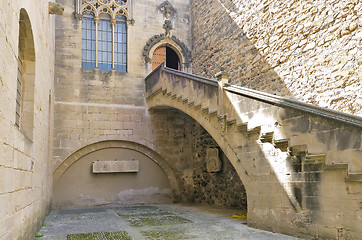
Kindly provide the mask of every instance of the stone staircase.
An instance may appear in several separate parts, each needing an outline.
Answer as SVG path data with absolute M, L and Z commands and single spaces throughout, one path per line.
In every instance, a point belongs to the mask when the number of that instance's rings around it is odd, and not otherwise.
M 217 75 L 218 81 L 180 72 L 160 66 L 146 78 L 146 98 L 149 109 L 164 107 L 176 108 L 190 116 L 208 131 L 226 155 L 236 170 L 247 191 L 248 205 L 248 225 L 273 231 L 289 233 L 295 226 L 300 232 L 300 226 L 310 225 L 317 217 L 322 224 L 321 229 L 328 225 L 330 220 L 341 214 L 336 212 L 341 211 L 337 201 L 329 201 L 334 198 L 343 199 L 352 219 L 357 219 L 354 206 L 362 203 L 362 122 L 362 118 L 318 107 L 292 100 L 228 84 L 226 74 Z M 310 234 L 306 227 L 305 234 Z
M 303 171 L 308 170 L 318 170 L 345 169 L 346 173 L 346 181 L 355 181 L 362 182 L 362 168 L 357 170 L 358 173 L 348 171 L 349 162 L 334 162 L 330 163 L 326 162 L 327 153 L 322 153 L 309 152 L 307 144 L 291 145 L 290 139 L 284 138 L 278 138 L 279 134 L 275 134 L 275 131 L 270 131 L 270 126 L 274 124 L 274 128 L 278 128 L 278 122 L 263 122 L 262 125 L 250 127 L 250 123 L 240 120 L 240 114 L 235 111 L 235 109 L 230 109 L 231 102 L 227 101 L 229 105 L 226 110 L 220 111 L 219 101 L 220 103 L 219 91 L 217 91 L 218 82 L 216 80 L 208 79 L 194 75 L 179 72 L 161 66 L 155 71 L 168 75 L 166 78 L 181 83 L 176 85 L 168 82 L 163 85 L 155 85 L 147 90 L 147 100 L 158 94 L 162 94 L 165 99 L 169 98 L 177 101 L 183 104 L 188 108 L 194 108 L 200 115 L 205 116 L 210 119 L 216 119 L 216 125 L 219 125 L 223 132 L 241 133 L 258 141 L 260 145 L 271 144 L 275 149 L 279 149 L 281 153 L 287 153 L 291 160 L 295 158 L 300 159 L 298 163 L 292 162 L 292 165 L 300 165 L 298 170 Z M 361 130 L 362 124 L 362 118 L 329 110 L 328 114 L 332 115 L 337 113 L 347 119 L 341 123 L 351 125 Z M 202 84 L 202 91 L 200 91 L 200 85 L 198 89 L 187 88 L 184 82 L 182 85 L 182 79 L 188 79 Z M 235 101 L 240 96 L 232 92 L 236 105 L 242 101 Z M 224 90 L 220 95 L 224 94 L 224 102 L 229 93 Z M 316 107 L 312 105 L 313 109 L 311 113 L 315 114 Z M 327 114 L 322 113 L 318 117 L 324 118 Z M 362 151 L 357 149 L 361 155 L 360 161 L 362 162 Z M 265 103 L 259 103 L 253 108 L 260 106 L 260 104 L 265 105 Z M 331 120 L 339 121 L 338 116 Z M 225 77 L 223 83 L 227 86 L 232 86 L 225 83 Z M 299 104 L 308 105 L 306 104 L 293 101 Z M 263 93 L 265 96 L 270 94 Z M 327 111 L 325 108 L 320 110 Z M 265 129 L 266 124 L 269 128 Z M 246 120 L 252 121 L 251 118 Z

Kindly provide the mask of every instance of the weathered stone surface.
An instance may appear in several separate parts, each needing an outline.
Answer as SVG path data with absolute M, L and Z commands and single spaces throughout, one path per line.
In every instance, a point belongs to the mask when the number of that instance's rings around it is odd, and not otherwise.
M 206 160 L 206 168 L 209 173 L 214 172 L 218 172 L 220 171 L 222 166 L 221 162 L 219 158 L 219 152 L 217 148 L 210 148 L 205 152 L 207 153 Z
M 124 161 L 120 161 L 117 160 L 113 161 L 97 161 L 93 162 L 93 173 L 115 173 L 132 172 L 137 173 L 139 170 L 139 162 L 138 160 Z
M 346 1 L 330 0 L 316 3 L 309 1 L 272 1 L 268 0 L 258 1 L 227 0 L 215 1 L 198 1 L 193 1 L 191 9 L 193 24 L 192 32 L 193 42 L 193 71 L 197 74 L 211 77 L 221 69 L 231 73 L 231 82 L 243 86 L 264 91 L 275 94 L 294 97 L 305 102 L 353 114 L 362 115 L 362 88 L 360 76 L 362 63 L 360 59 L 362 42 L 360 17 L 362 12 L 361 5 L 358 1 Z
M 35 1 L 5 0 L 0 2 L 0 121 L 1 126 L 0 133 L 0 239 L 33 239 L 50 208 L 52 177 L 51 169 L 52 141 L 52 112 L 54 88 L 54 36 L 52 32 L 54 28 L 53 17 L 48 14 L 48 1 L 44 0 Z M 23 69 L 23 91 L 23 112 L 27 111 L 30 121 L 20 121 L 20 127 L 15 126 L 15 113 L 17 96 L 18 58 L 22 59 Z M 19 56 L 19 39 L 23 39 L 20 45 L 21 50 Z M 32 84 L 34 91 L 28 90 Z M 25 119 L 23 114 L 21 118 Z
M 361 234 L 358 203 L 362 200 L 360 180 L 357 173 L 361 158 L 357 157 L 361 150 L 361 128 L 348 122 L 333 120 L 326 117 L 290 109 L 286 106 L 280 107 L 274 106 L 273 102 L 261 104 L 251 96 L 228 94 L 224 101 L 213 101 L 207 98 L 219 99 L 218 94 L 210 96 L 206 93 L 218 88 L 215 81 L 199 78 L 194 75 L 174 73 L 169 71 L 149 76 L 145 81 L 151 81 L 147 95 L 148 104 L 151 109 L 168 107 L 179 109 L 199 122 L 228 157 L 239 178 L 243 181 L 247 193 L 248 211 L 248 225 L 272 231 L 282 232 L 301 237 L 327 238 L 338 233 L 346 233 L 347 237 L 356 238 Z M 202 198 L 205 202 L 212 203 L 203 192 L 216 194 L 213 190 L 207 191 L 210 180 L 204 181 L 197 174 L 198 184 L 193 187 L 202 191 L 194 191 L 194 202 Z M 272 143 L 278 139 L 288 139 L 288 151 L 281 151 Z M 168 87 L 182 78 L 184 89 Z M 225 117 L 216 115 L 212 109 L 220 109 L 223 103 Z M 206 103 L 204 107 L 195 107 L 190 101 Z M 212 173 L 204 179 L 212 179 L 219 173 Z M 243 130 L 238 127 L 243 124 L 248 125 Z M 184 195 L 188 194 L 190 188 L 186 187 Z M 213 186 L 221 189 L 225 184 Z M 175 94 L 180 94 L 178 98 L 171 97 Z M 159 78 L 158 82 L 151 79 L 155 77 Z M 167 92 L 156 90 L 166 88 Z M 348 207 L 343 207 L 343 203 L 348 203 Z M 188 177 L 193 173 L 188 171 Z M 186 177 L 185 184 L 189 184 Z M 176 125 L 171 129 L 177 129 Z M 163 72 L 162 68 L 157 70 Z

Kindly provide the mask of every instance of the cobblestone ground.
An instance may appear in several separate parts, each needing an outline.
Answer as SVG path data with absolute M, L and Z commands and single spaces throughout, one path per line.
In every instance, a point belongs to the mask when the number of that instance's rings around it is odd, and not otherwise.
M 114 239 L 127 240 L 131 239 L 140 240 L 146 239 L 169 240 L 182 240 L 186 239 L 211 240 L 228 239 L 226 240 L 253 239 L 296 239 L 291 237 L 250 228 L 246 224 L 246 220 L 233 218 L 231 216 L 240 212 L 233 210 L 211 207 L 188 205 L 163 205 L 120 205 L 82 209 L 60 210 L 53 210 L 46 219 L 45 224 L 39 233 L 44 236 L 35 239 L 51 240 L 69 240 L 88 239 L 103 240 Z

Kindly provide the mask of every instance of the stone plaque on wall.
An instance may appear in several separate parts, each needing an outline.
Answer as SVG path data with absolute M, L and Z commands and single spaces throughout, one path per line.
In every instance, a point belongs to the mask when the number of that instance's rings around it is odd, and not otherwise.
M 139 170 L 139 161 L 137 160 L 124 160 L 120 161 L 116 160 L 114 161 L 97 161 L 93 162 L 93 173 L 127 173 L 138 172 Z
M 208 172 L 217 172 L 221 171 L 222 163 L 219 157 L 219 150 L 216 148 L 208 148 L 207 151 L 206 163 L 206 167 Z

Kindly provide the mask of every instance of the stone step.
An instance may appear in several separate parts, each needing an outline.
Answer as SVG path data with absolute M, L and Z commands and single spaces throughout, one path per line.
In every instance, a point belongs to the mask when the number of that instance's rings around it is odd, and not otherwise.
M 261 127 L 262 126 L 258 126 L 251 129 L 248 129 L 247 132 L 249 136 L 254 135 L 260 135 Z
M 288 150 L 289 144 L 289 140 L 287 139 L 281 139 L 277 140 L 274 140 L 273 144 L 275 148 L 277 148 L 281 150 L 283 152 L 287 152 Z
M 247 132 L 248 129 L 247 128 L 248 124 L 247 126 L 247 123 L 238 123 L 236 126 L 236 130 L 240 132 Z
M 298 156 L 299 154 L 304 153 L 304 154 L 307 153 L 307 145 L 305 144 L 303 145 L 298 145 L 289 147 L 289 151 L 290 155 L 294 156 Z
M 352 175 L 351 173 L 346 176 L 346 181 L 349 182 L 361 182 L 362 184 L 362 174 L 353 173 Z
M 217 110 L 213 110 L 209 109 L 209 116 L 212 117 L 217 116 Z
M 274 132 L 266 132 L 268 133 L 263 133 L 260 137 L 260 141 L 263 143 L 273 143 L 273 138 Z
M 228 117 L 227 121 L 227 125 L 230 126 L 236 124 L 236 119 L 235 118 L 231 118 L 229 119 Z
M 196 110 L 201 110 L 201 105 L 202 107 L 201 103 L 197 103 L 199 104 L 195 104 L 194 107 Z
M 326 155 L 325 153 L 315 154 L 309 154 L 309 152 L 306 156 L 305 161 L 308 162 L 313 162 L 317 163 L 321 162 L 325 162 Z
M 202 109 L 201 110 L 203 114 L 208 114 L 209 112 L 209 106 L 204 106 L 200 108 Z

